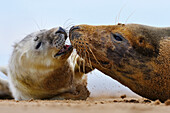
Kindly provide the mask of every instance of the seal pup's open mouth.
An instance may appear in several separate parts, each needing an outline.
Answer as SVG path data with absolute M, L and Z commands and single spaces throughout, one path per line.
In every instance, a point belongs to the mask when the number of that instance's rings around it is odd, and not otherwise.
M 71 45 L 64 45 L 62 49 L 60 49 L 60 51 L 53 56 L 56 57 L 64 54 L 73 49 L 73 46 Z

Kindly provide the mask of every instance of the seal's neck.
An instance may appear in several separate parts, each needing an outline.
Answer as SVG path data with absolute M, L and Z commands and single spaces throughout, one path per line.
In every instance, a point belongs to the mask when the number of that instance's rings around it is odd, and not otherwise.
M 165 32 L 165 38 L 166 36 L 170 37 L 170 27 L 165 27 L 167 28 L 161 28 L 161 31 L 164 32 Z

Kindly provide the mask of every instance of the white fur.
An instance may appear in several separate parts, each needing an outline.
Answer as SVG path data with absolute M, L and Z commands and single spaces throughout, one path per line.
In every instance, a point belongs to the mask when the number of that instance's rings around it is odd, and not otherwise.
M 9 67 L 8 73 L 9 79 L 9 86 L 13 96 L 15 99 L 16 100 L 27 100 L 33 98 L 34 98 L 29 92 L 27 88 L 19 81 L 27 78 L 38 82 L 39 81 L 46 79 L 46 78 L 48 75 L 59 67 L 64 66 L 64 65 L 60 58 L 62 58 L 60 56 L 56 58 L 52 57 L 60 50 L 58 49 L 56 49 L 56 47 L 58 45 L 51 45 L 48 43 L 44 43 L 44 46 L 42 46 L 38 49 L 34 49 L 37 44 L 36 40 L 35 42 L 34 39 L 39 34 L 36 34 L 40 32 L 36 32 L 29 35 L 24 39 L 20 42 L 14 46 L 14 50 L 9 61 L 9 63 L 8 67 Z M 61 93 L 62 93 L 71 89 L 69 88 L 73 86 L 68 86 L 70 87 L 66 87 L 58 89 L 56 92 Z M 72 72 L 74 69 L 74 64 L 75 63 L 70 63 L 70 64 L 72 68 Z M 61 45 L 64 40 L 62 38 L 61 42 L 59 42 Z M 70 56 L 68 59 L 69 59 L 73 62 L 73 61 Z M 54 30 L 54 34 L 57 29 L 53 29 Z M 43 92 L 42 95 L 45 93 L 49 93 L 47 92 Z M 55 47 L 55 48 L 52 47 L 53 46 Z M 76 54 L 75 51 L 74 54 Z
M 7 76 L 7 67 L 4 67 L 0 66 L 0 71 Z
M 11 94 L 9 90 L 9 86 L 8 81 L 9 80 L 5 79 L 0 78 L 0 96 L 10 95 L 8 96 L 12 95 Z

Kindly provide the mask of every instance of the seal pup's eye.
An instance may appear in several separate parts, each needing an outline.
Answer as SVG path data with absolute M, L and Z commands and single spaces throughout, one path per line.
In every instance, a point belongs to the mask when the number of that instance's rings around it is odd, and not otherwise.
M 35 49 L 39 49 L 42 43 L 43 42 L 39 42 L 36 46 Z
M 115 33 L 116 34 L 112 33 L 111 33 L 113 37 L 116 41 L 123 41 L 123 36 L 119 35 L 121 34 Z
M 37 41 L 39 38 L 37 35 L 34 39 L 34 41 Z

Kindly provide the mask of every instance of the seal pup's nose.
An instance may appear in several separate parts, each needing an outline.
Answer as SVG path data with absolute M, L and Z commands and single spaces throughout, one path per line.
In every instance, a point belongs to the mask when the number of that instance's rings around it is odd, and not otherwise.
M 79 26 L 72 26 L 69 31 L 69 33 L 70 33 L 77 29 L 81 29 L 80 28 Z
M 59 27 L 59 28 L 55 33 L 55 34 L 59 33 L 64 34 L 65 38 L 66 41 L 67 37 L 67 34 L 65 30 L 61 27 Z

